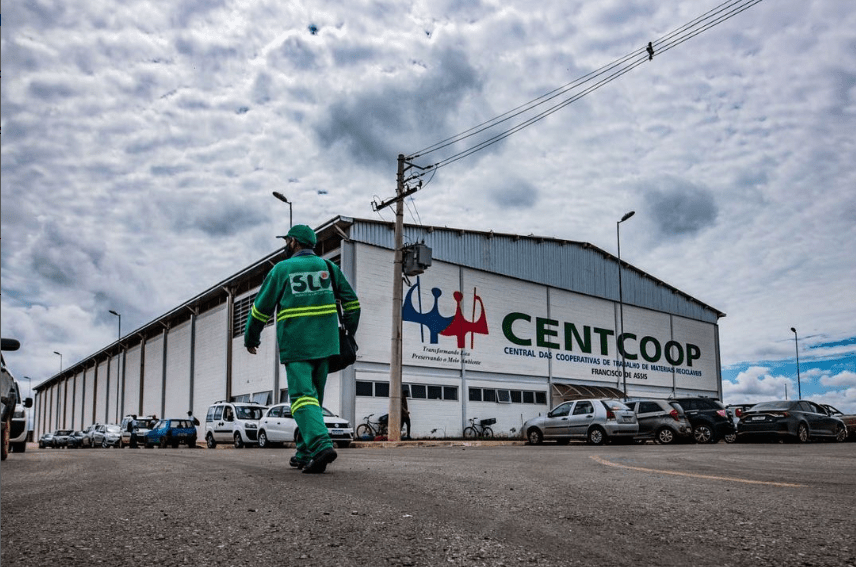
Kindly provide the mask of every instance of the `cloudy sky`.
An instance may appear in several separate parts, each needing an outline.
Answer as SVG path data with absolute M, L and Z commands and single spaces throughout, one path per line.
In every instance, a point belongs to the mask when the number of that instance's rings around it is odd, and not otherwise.
M 6 357 L 14 372 L 37 384 L 59 371 L 59 350 L 67 367 L 115 340 L 118 320 L 108 310 L 121 312 L 124 335 L 274 250 L 288 222 L 288 207 L 270 196 L 277 189 L 294 202 L 294 221 L 316 226 L 338 215 L 378 219 L 369 202 L 394 194 L 397 154 L 411 154 L 575 81 L 654 42 L 656 55 L 619 77 L 483 151 L 440 168 L 409 204 L 408 222 L 586 241 L 615 253 L 615 222 L 630 209 L 638 214 L 622 225 L 622 258 L 727 314 L 719 323 L 726 403 L 796 396 L 794 326 L 799 334 L 802 396 L 856 410 L 856 2 L 785 0 L 763 2 L 665 51 L 668 34 L 717 6 L 717 0 L 619 0 L 546 2 L 433 0 L 332 2 L 197 0 L 183 2 L 35 1 L 4 3 L 2 27 L 2 336 L 19 338 L 23 349 Z M 415 161 L 427 166 L 467 148 L 467 140 Z M 566 101 L 593 83 L 560 94 Z

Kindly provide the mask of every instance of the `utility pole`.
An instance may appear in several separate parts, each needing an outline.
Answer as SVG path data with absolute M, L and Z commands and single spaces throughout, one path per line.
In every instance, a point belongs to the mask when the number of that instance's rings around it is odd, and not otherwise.
M 419 190 L 422 185 L 421 181 L 414 187 L 407 187 L 407 182 L 416 179 L 418 175 L 405 179 L 405 173 L 412 167 L 427 169 L 408 162 L 405 154 L 399 154 L 398 161 L 396 196 L 380 203 L 372 203 L 373 210 L 378 211 L 396 202 L 396 212 L 394 230 L 394 255 L 392 305 L 392 319 L 388 427 L 388 440 L 399 441 L 401 434 L 402 355 L 402 334 L 403 264 L 403 239 L 404 199 Z
M 396 209 L 394 235 L 394 262 L 393 273 L 392 318 L 389 403 L 388 422 L 388 440 L 393 441 L 399 441 L 401 434 L 401 398 L 402 376 L 402 310 L 403 290 L 402 286 L 403 274 L 403 248 L 404 188 L 405 156 L 399 153 L 398 162 L 396 196 Z

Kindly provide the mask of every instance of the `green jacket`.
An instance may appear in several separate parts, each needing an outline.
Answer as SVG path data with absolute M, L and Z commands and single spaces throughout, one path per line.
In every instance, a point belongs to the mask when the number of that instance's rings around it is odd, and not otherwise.
M 277 335 L 281 363 L 326 358 L 339 352 L 338 315 L 336 305 L 337 299 L 341 302 L 345 327 L 354 335 L 357 329 L 360 313 L 360 306 L 357 296 L 338 266 L 319 257 L 309 250 L 302 250 L 289 259 L 277 263 L 267 275 L 255 299 L 245 327 L 244 340 L 245 347 L 255 347 L 259 345 L 261 332 L 275 312 L 276 316 Z

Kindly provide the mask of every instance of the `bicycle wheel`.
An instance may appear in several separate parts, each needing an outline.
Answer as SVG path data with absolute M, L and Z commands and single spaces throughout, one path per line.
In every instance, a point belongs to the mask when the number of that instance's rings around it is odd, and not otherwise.
M 375 436 L 373 431 L 370 426 L 364 423 L 356 427 L 355 434 L 357 440 L 363 440 L 364 437 L 368 437 L 370 439 L 374 439 Z
M 491 439 L 494 437 L 494 433 L 490 427 L 487 426 L 483 428 L 482 437 L 486 439 Z
M 474 439 L 478 438 L 478 433 L 474 427 L 470 426 L 469 426 L 464 429 L 463 433 L 463 437 L 466 439 Z

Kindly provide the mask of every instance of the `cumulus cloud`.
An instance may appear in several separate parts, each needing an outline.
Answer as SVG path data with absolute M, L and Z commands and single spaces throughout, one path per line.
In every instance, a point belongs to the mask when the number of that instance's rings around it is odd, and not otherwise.
M 710 190 L 687 181 L 669 177 L 664 177 L 652 183 L 642 191 L 644 212 L 652 221 L 662 235 L 669 236 L 683 236 L 695 234 L 710 226 L 717 220 L 718 208 L 713 194 Z
M 786 391 L 790 393 L 791 397 L 795 397 L 797 389 L 794 381 L 788 377 L 772 375 L 769 368 L 753 366 L 738 374 L 735 381 L 723 381 L 723 399 L 726 404 L 747 403 L 758 403 L 771 400 L 784 399 Z

